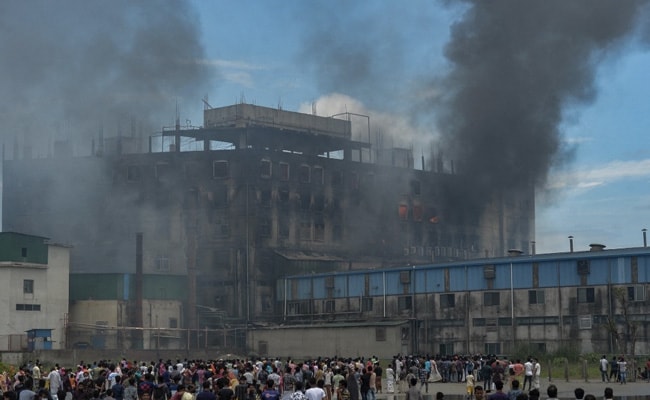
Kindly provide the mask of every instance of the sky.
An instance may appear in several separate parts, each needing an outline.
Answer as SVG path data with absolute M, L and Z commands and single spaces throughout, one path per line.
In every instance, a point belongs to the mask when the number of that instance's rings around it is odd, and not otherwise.
M 207 58 L 218 68 L 220 76 L 217 85 L 207 92 L 211 106 L 220 106 L 243 100 L 265 106 L 310 112 L 315 101 L 318 115 L 347 111 L 370 115 L 371 121 L 398 120 L 393 128 L 408 130 L 412 134 L 397 134 L 396 145 L 418 147 L 418 136 L 440 137 L 439 127 L 412 122 L 412 110 L 420 106 L 417 83 L 442 74 L 450 67 L 444 52 L 454 24 L 462 20 L 471 3 L 460 2 L 412 1 L 407 3 L 387 1 L 366 2 L 364 7 L 346 2 L 330 2 L 326 8 L 322 2 L 207 2 L 198 0 L 194 2 L 199 11 Z M 539 189 L 536 201 L 536 249 L 538 253 L 569 251 L 569 236 L 573 236 L 575 250 L 587 250 L 590 243 L 603 243 L 609 248 L 635 247 L 643 244 L 642 228 L 650 228 L 650 138 L 650 47 L 632 27 L 629 32 L 618 46 L 607 54 L 595 55 L 593 93 L 590 99 L 565 106 L 558 128 L 559 139 L 567 154 L 564 161 L 551 164 L 544 189 Z M 347 60 L 352 66 L 318 68 L 300 58 L 313 56 L 317 62 L 327 63 L 333 52 L 339 51 L 343 58 L 357 56 L 357 42 L 367 47 L 369 56 L 361 58 L 359 68 L 366 68 L 365 62 L 388 63 L 367 73 L 380 80 L 363 88 L 366 82 L 356 82 L 354 60 Z M 337 86 L 335 78 L 339 72 L 353 75 Z M 647 13 L 639 17 L 649 23 Z M 420 86 L 421 91 L 438 90 Z M 605 7 L 616 6 L 613 1 Z
M 341 0 L 240 0 L 132 1 L 90 2 L 80 0 L 0 1 L 0 122 L 0 138 L 8 148 L 34 140 L 48 145 L 43 149 L 31 147 L 34 157 L 46 156 L 57 140 L 75 139 L 74 154 L 84 156 L 99 137 L 160 130 L 161 126 L 173 126 L 177 111 L 182 125 L 201 126 L 204 101 L 214 108 L 244 102 L 325 116 L 346 112 L 368 115 L 351 121 L 363 133 L 369 120 L 374 142 L 414 149 L 415 159 L 442 160 L 445 170 L 465 171 L 465 188 L 457 188 L 456 198 L 470 210 L 487 197 L 507 193 L 511 187 L 536 185 L 536 253 L 563 252 L 569 249 L 568 236 L 573 236 L 576 250 L 587 250 L 590 243 L 601 243 L 612 249 L 643 245 L 642 228 L 650 228 L 650 116 L 650 0 L 494 0 L 427 0 L 354 2 Z

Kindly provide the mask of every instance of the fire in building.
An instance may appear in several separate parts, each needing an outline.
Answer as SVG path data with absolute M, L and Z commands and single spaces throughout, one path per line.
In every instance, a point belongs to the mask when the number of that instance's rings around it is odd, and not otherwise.
M 203 128 L 174 126 L 146 139 L 137 134 L 108 139 L 100 136 L 87 155 L 73 155 L 71 142 L 56 142 L 51 157 L 32 159 L 16 149 L 4 159 L 3 225 L 5 230 L 42 235 L 73 246 L 71 250 L 71 313 L 67 344 L 91 342 L 96 346 L 147 347 L 152 340 L 130 333 L 127 327 L 193 329 L 234 327 L 217 340 L 243 346 L 246 338 L 236 327 L 282 321 L 282 301 L 276 292 L 276 280 L 288 275 L 371 269 L 502 256 L 514 247 L 533 254 L 534 210 L 534 187 L 500 194 L 497 198 L 481 198 L 481 209 L 464 209 L 454 194 L 465 178 L 434 158 L 415 162 L 412 149 L 382 148 L 369 137 L 353 139 L 351 118 L 317 116 L 241 103 L 221 108 L 205 108 Z M 180 336 L 173 334 L 156 337 L 155 346 L 173 346 Z M 109 340 L 97 326 L 125 328 Z

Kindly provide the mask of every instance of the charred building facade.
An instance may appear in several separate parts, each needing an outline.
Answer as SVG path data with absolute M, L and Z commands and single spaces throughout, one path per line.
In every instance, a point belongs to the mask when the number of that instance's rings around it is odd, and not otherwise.
M 450 193 L 455 186 L 463 184 L 463 176 L 443 169 L 438 159 L 416 170 L 412 150 L 378 149 L 367 140 L 354 140 L 350 120 L 298 113 L 246 104 L 238 104 L 226 107 L 205 109 L 202 128 L 172 128 L 150 138 L 148 143 L 134 136 L 100 141 L 89 155 L 73 157 L 69 143 L 59 143 L 51 157 L 34 159 L 4 155 L 3 229 L 43 235 L 71 244 L 71 273 L 79 277 L 110 273 L 127 274 L 135 272 L 136 233 L 142 233 L 144 289 L 162 298 L 175 297 L 182 303 L 179 326 L 198 328 L 209 321 L 199 320 L 201 307 L 217 310 L 232 323 L 281 320 L 275 280 L 288 275 L 446 262 L 506 255 L 508 249 L 517 248 L 529 252 L 534 232 L 534 189 L 500 194 L 501 198 L 484 198 L 482 210 L 464 210 Z M 147 280 L 157 276 L 177 279 L 162 279 L 147 290 Z M 106 296 L 120 299 L 119 291 L 112 287 Z M 83 278 L 71 281 L 83 286 Z M 122 325 L 138 323 L 124 319 Z M 154 324 L 166 325 L 166 318 Z

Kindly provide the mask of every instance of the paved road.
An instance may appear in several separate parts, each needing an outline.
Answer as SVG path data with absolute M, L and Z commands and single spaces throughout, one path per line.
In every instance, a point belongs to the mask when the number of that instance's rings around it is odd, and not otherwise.
M 551 382 L 547 380 L 542 380 L 541 385 L 541 398 L 546 400 L 546 389 L 551 384 L 555 384 L 558 388 L 558 397 L 561 399 L 574 399 L 574 389 L 580 387 L 584 389 L 586 394 L 593 394 L 599 399 L 603 398 L 604 389 L 611 386 L 616 400 L 645 399 L 650 399 L 650 383 L 646 382 L 631 382 L 624 385 L 615 382 L 605 383 L 591 379 L 588 383 L 583 380 L 555 380 Z M 436 392 L 441 392 L 445 394 L 445 399 L 450 398 L 460 398 L 466 394 L 466 387 L 464 383 L 430 383 L 428 393 L 422 387 L 421 391 L 425 396 L 425 400 L 433 398 L 435 400 L 435 396 Z M 380 393 L 376 396 L 378 400 L 404 400 L 405 394 L 391 395 L 384 393 Z

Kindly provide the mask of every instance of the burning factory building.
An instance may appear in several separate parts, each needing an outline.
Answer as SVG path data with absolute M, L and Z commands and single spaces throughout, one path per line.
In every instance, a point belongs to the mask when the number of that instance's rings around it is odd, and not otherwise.
M 353 138 L 351 121 L 344 116 L 323 117 L 242 103 L 220 108 L 205 107 L 202 128 L 174 126 L 144 140 L 138 135 L 97 141 L 90 156 L 72 158 L 68 143 L 58 143 L 51 157 L 34 159 L 7 156 L 4 163 L 3 229 L 48 235 L 71 245 L 71 323 L 75 323 L 75 309 L 88 326 L 128 327 L 209 329 L 279 322 L 283 306 L 275 297 L 276 280 L 288 275 L 358 270 L 454 261 L 506 255 L 508 249 L 517 248 L 529 252 L 534 230 L 534 187 L 481 199 L 482 209 L 466 210 L 453 196 L 455 187 L 462 186 L 464 175 L 442 167 L 442 160 L 424 160 L 418 169 L 411 150 L 372 147 L 370 141 Z M 91 310 L 74 308 L 85 301 L 97 308 L 102 300 L 111 303 L 100 322 Z M 136 234 L 142 233 L 142 273 L 136 273 Z M 139 296 L 148 299 L 147 313 L 133 303 Z M 233 330 L 231 344 L 244 339 Z M 116 336 L 123 346 L 129 335 L 124 333 Z M 87 342 L 71 334 L 70 343 Z M 171 333 L 162 339 L 175 340 Z M 110 344 L 94 343 L 98 348 Z

